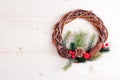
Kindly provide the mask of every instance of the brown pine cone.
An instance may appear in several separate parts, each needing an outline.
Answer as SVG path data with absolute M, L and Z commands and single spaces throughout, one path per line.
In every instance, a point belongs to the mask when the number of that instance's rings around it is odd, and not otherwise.
M 91 49 L 90 54 L 91 56 L 95 56 L 95 54 L 97 54 L 101 49 L 103 43 L 99 41 L 98 41 L 96 45 Z
M 85 54 L 85 49 L 81 47 L 76 49 L 75 50 L 76 53 L 75 56 L 80 58 L 84 56 L 82 55 Z

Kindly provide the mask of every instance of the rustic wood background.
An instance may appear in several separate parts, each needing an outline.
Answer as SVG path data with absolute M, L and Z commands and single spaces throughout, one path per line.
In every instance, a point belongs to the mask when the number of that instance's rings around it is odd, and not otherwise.
M 119 32 L 120 26 L 120 11 L 119 6 L 120 8 L 120 1 L 118 0 L 0 0 L 0 80 L 59 80 L 57 79 L 66 80 L 116 80 L 120 80 L 120 55 L 119 51 L 120 43 L 120 35 L 119 37 L 120 31 Z M 57 53 L 56 49 L 51 42 L 51 37 L 53 26 L 60 18 L 63 14 L 69 11 L 76 9 L 82 9 L 91 10 L 103 19 L 104 22 L 109 31 L 109 37 L 108 41 L 110 42 L 111 47 L 111 51 L 107 54 L 103 55 L 99 60 L 92 62 L 88 62 L 84 64 L 73 64 L 71 68 L 69 70 L 65 72 L 61 69 L 65 64 L 67 60 L 60 57 Z

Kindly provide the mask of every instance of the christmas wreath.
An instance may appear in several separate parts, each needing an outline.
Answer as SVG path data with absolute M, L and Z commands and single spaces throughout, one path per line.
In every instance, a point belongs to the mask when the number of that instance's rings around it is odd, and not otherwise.
M 60 21 L 55 24 L 53 31 L 52 37 L 52 41 L 55 46 L 56 47 L 58 52 L 61 57 L 69 59 L 69 60 L 68 64 L 64 67 L 65 71 L 72 63 L 73 62 L 78 63 L 87 62 L 85 61 L 90 61 L 94 60 L 100 56 L 102 54 L 99 52 L 109 51 L 109 45 L 106 41 L 108 37 L 108 32 L 105 26 L 104 25 L 103 21 L 98 17 L 91 11 L 84 10 L 80 9 L 76 9 L 78 10 L 70 11 L 70 12 L 65 14 L 60 20 Z M 70 22 L 75 19 L 77 18 L 81 18 L 86 20 L 90 22 L 95 28 L 98 33 L 98 38 L 97 42 L 93 47 L 92 45 L 96 36 L 94 33 L 90 38 L 90 41 L 88 47 L 86 48 L 84 48 L 84 45 L 87 33 L 85 33 L 81 31 L 78 33 L 74 33 L 74 34 L 73 38 L 74 36 L 73 42 L 70 43 L 70 48 L 67 48 L 66 46 L 67 40 L 71 34 L 71 33 L 69 30 L 65 35 L 63 39 L 62 36 L 62 32 L 65 24 L 69 23 Z

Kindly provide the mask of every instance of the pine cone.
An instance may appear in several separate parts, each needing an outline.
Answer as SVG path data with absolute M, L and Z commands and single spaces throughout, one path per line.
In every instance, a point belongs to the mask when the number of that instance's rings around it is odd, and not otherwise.
M 76 53 L 75 56 L 80 58 L 84 56 L 83 55 L 85 52 L 84 48 L 81 47 L 76 49 L 75 50 Z

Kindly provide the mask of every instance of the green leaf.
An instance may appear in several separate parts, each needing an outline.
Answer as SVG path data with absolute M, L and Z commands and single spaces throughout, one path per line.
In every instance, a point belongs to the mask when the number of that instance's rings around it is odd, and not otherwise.
M 85 45 L 85 44 L 87 33 L 83 32 L 78 32 L 80 33 L 75 33 L 74 38 L 74 42 L 77 47 L 84 47 Z
M 101 49 L 100 52 L 109 52 L 110 50 L 109 46 L 108 48 Z
M 77 57 L 76 59 L 77 61 L 82 63 L 87 61 L 86 60 L 84 57 L 80 58 Z
M 76 48 L 75 42 L 74 44 L 73 41 L 70 45 L 70 49 L 74 51 Z
M 66 64 L 62 69 L 65 71 L 69 69 L 72 65 L 72 60 L 69 60 Z
M 91 38 L 90 36 L 90 41 L 88 47 L 86 51 L 88 51 L 89 52 L 92 47 L 95 40 L 96 35 L 94 34 L 92 34 Z

